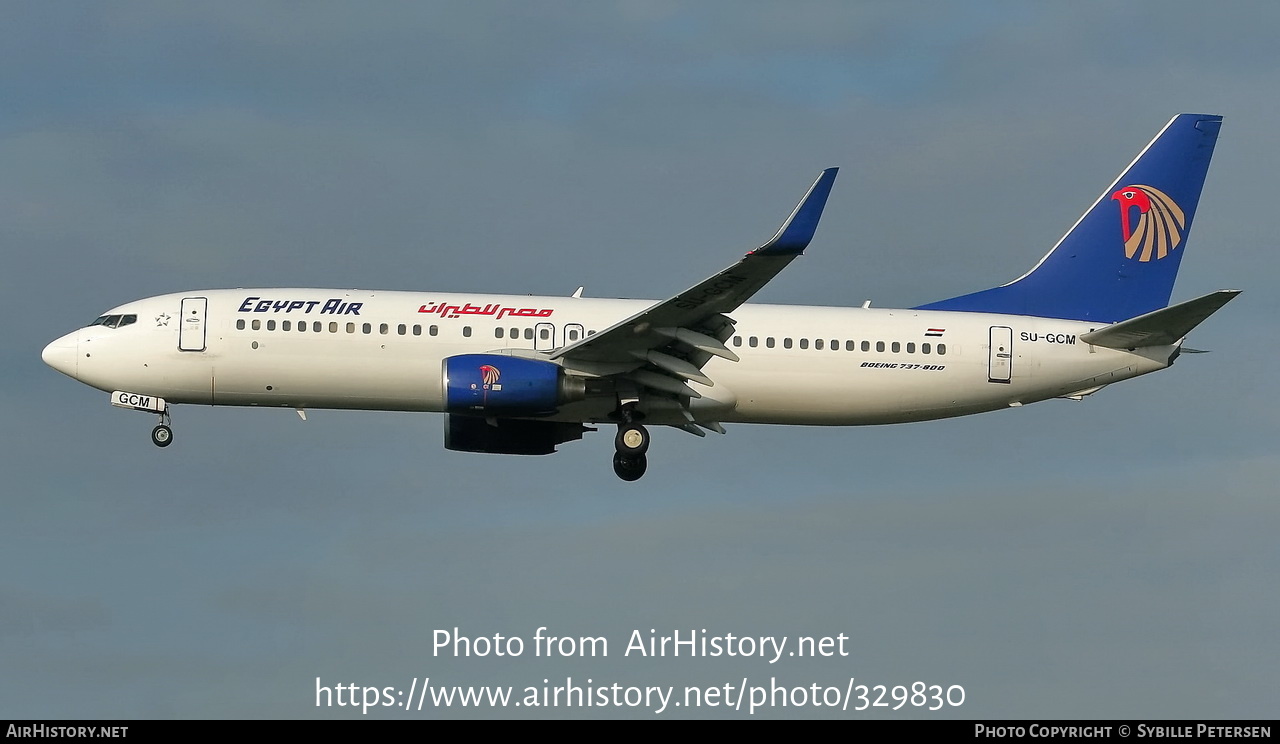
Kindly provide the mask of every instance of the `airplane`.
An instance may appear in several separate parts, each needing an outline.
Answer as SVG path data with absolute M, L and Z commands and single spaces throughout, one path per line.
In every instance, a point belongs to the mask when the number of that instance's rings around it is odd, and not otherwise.
M 160 295 L 122 304 L 47 345 L 41 358 L 57 371 L 108 393 L 115 406 L 159 415 L 151 440 L 162 448 L 173 443 L 170 410 L 173 404 L 294 408 L 305 422 L 308 408 L 443 412 L 446 449 L 477 453 L 543 455 L 601 425 L 616 426 L 613 470 L 624 481 L 638 480 L 646 471 L 651 426 L 669 426 L 697 436 L 725 432 L 724 424 L 865 425 L 921 421 L 999 410 L 1055 398 L 1082 399 L 1114 383 L 1167 368 L 1180 356 L 1187 333 L 1240 293 L 1223 289 L 1169 307 L 1172 289 L 1220 127 L 1220 115 L 1176 115 L 1031 270 L 1007 284 L 907 309 L 752 304 L 747 301 L 810 245 L 838 170 L 824 170 L 772 239 L 720 272 L 662 301 L 565 297 L 291 288 L 202 290 Z

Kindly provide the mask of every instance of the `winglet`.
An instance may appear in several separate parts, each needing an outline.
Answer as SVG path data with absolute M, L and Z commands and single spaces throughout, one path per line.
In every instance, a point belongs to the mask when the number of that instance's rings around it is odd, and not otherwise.
M 774 237 L 764 245 L 751 253 L 755 255 L 797 255 L 803 252 L 813 237 L 839 168 L 834 167 L 824 170 Z

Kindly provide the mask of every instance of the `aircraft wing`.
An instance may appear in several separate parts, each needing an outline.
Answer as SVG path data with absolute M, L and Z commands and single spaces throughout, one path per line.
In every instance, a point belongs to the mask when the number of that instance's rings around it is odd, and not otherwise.
M 709 386 L 714 383 L 699 370 L 712 355 L 735 361 L 739 358 L 723 344 L 733 333 L 733 320 L 725 315 L 742 305 L 805 249 L 813 237 L 838 169 L 831 168 L 824 170 L 772 239 L 729 267 L 682 292 L 593 335 L 554 351 L 550 356 L 569 365 L 592 367 L 617 373 L 627 372 L 638 385 L 687 397 L 701 397 L 683 382 L 692 379 Z

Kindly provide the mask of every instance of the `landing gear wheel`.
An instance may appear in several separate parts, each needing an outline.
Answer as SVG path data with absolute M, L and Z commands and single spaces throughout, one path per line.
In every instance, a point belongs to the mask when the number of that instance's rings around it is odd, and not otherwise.
M 628 423 L 620 425 L 615 440 L 615 448 L 618 454 L 631 458 L 642 457 L 646 453 L 650 443 L 650 435 L 642 425 Z
M 647 468 L 647 458 L 643 455 L 631 456 L 615 453 L 613 461 L 615 473 L 620 479 L 628 482 L 637 480 L 644 475 Z
M 152 443 L 159 447 L 165 447 L 171 444 L 173 436 L 171 428 L 163 423 L 155 427 L 151 433 Z

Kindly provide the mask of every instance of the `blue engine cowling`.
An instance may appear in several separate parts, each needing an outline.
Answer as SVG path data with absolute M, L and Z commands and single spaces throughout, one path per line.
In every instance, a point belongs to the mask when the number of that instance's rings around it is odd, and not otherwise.
M 443 362 L 443 378 L 445 409 L 450 412 L 517 415 L 541 415 L 553 413 L 560 404 L 582 398 L 585 390 L 584 380 L 566 376 L 560 366 L 550 362 L 496 354 L 465 354 L 445 358 Z

